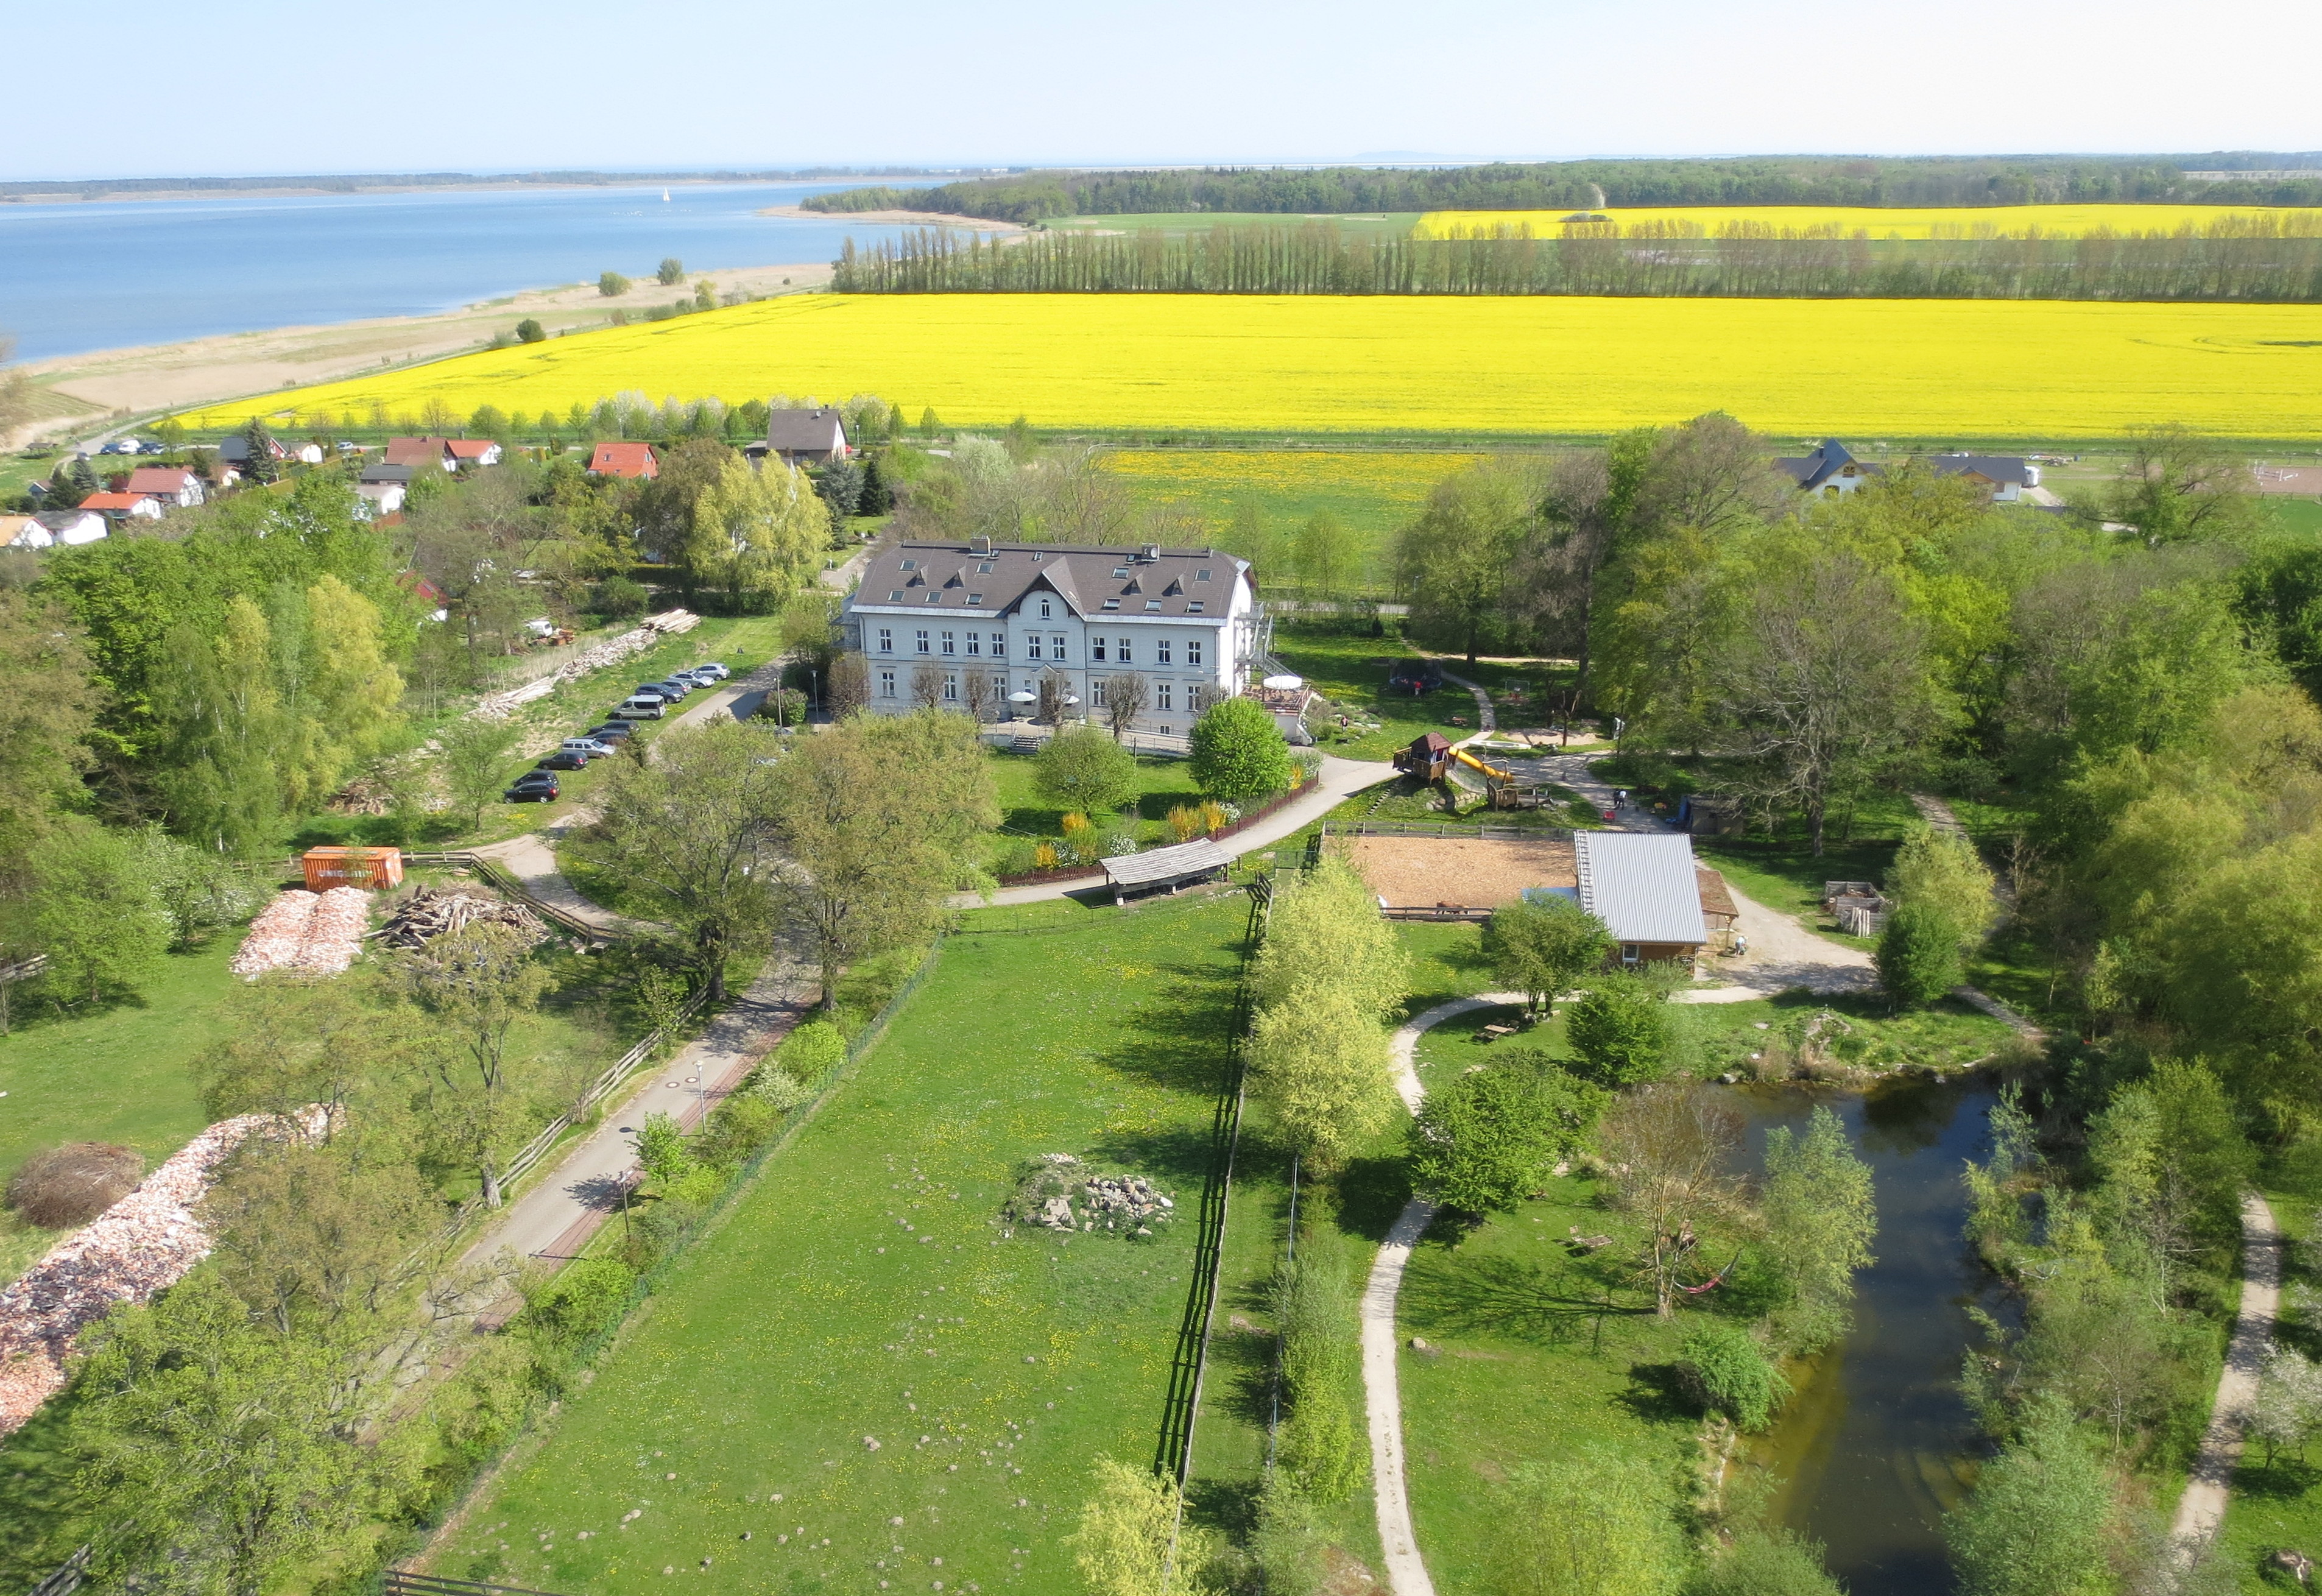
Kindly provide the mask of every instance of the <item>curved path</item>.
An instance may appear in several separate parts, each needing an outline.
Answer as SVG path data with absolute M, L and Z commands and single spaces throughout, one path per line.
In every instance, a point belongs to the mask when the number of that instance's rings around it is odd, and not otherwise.
M 2241 1303 L 2208 1426 L 2171 1527 L 2180 1558 L 2189 1562 L 2216 1534 L 2228 1504 L 2231 1479 L 2244 1445 L 2244 1430 L 2273 1334 L 2281 1282 L 2281 1234 L 2268 1203 L 2253 1192 L 2243 1200 L 2244 1269 Z
M 1360 1306 L 1360 1348 L 1373 1463 L 1376 1514 L 1389 1587 L 1395 1596 L 1434 1596 L 1434 1589 L 1418 1549 L 1410 1511 L 1399 1387 L 1396 1304 L 1403 1275 L 1413 1249 L 1433 1218 L 1437 1206 L 1415 1196 L 1394 1222 L 1376 1260 Z M 1449 1019 L 1480 1009 L 1523 1002 L 1521 994 L 1498 993 L 1453 1000 L 1424 1011 L 1396 1030 L 1391 1040 L 1391 1068 L 1398 1094 L 1412 1113 L 1417 1114 L 1425 1096 L 1415 1066 L 1415 1050 L 1421 1034 Z

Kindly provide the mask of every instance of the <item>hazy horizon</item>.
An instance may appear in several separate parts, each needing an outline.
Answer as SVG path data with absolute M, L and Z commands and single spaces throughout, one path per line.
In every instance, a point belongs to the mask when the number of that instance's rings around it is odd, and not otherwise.
M 188 96 L 199 115 L 22 117 L 0 161 L 0 180 L 585 170 L 775 170 L 840 165 L 955 167 L 1361 163 L 1824 151 L 1869 156 L 2287 151 L 2316 143 L 2308 66 L 2322 41 L 2322 8 L 2284 0 L 2224 0 L 2190 28 L 2157 5 L 1964 0 L 1934 23 L 1816 0 L 1775 0 L 1744 10 L 1707 0 L 1668 0 L 1648 15 L 1609 0 L 1484 0 L 1438 16 L 1367 0 L 1132 4 L 1099 14 L 1056 0 L 1009 0 L 973 12 L 912 0 L 882 8 L 874 35 L 798 4 L 757 5 L 700 22 L 581 0 L 544 29 L 531 17 L 416 0 L 387 32 L 373 17 L 253 0 L 187 30 L 181 8 L 127 0 L 107 12 L 108 38 L 166 40 L 169 73 L 137 79 L 148 112 Z M 51 11 L 22 18 L 13 39 L 23 61 L 68 62 L 90 50 L 87 19 Z M 154 159 L 156 126 L 166 126 L 169 161 Z

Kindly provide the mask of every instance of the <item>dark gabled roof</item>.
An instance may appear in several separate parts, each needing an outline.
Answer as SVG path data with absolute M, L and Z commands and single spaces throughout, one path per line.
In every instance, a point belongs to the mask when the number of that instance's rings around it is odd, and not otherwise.
M 60 531 L 78 526 L 95 515 L 96 511 L 78 509 L 62 510 L 46 510 L 35 512 L 32 518 L 52 532 Z
M 407 464 L 382 463 L 367 465 L 361 473 L 360 482 L 366 484 L 390 483 L 409 484 L 414 479 L 415 468 Z
M 1854 464 L 1861 474 L 1883 475 L 1883 467 L 1858 460 L 1836 438 L 1828 438 L 1811 454 L 1795 457 L 1778 457 L 1774 463 L 1776 468 L 1789 475 L 1802 491 L 1812 491 L 1848 464 Z
M 2027 463 L 2023 457 L 1986 456 L 1961 454 L 1929 456 L 1927 463 L 1942 476 L 1970 473 L 1979 474 L 1997 483 L 2012 483 L 2019 487 L 2031 485 Z
M 769 413 L 766 439 L 769 449 L 780 452 L 835 452 L 847 446 L 841 412 L 827 407 L 809 410 L 774 409 Z
M 1037 593 L 1052 592 L 1074 612 L 1087 619 L 1135 617 L 1221 622 L 1230 614 L 1236 580 L 1248 569 L 1246 563 L 1220 551 L 998 543 L 981 552 L 964 542 L 903 542 L 883 546 L 873 555 L 849 608 L 894 608 L 998 615 L 1019 609 Z M 980 596 L 981 603 L 967 605 L 970 595 Z

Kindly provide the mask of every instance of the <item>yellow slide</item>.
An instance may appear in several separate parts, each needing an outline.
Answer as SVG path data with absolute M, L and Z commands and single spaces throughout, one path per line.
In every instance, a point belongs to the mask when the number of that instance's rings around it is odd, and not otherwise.
M 1511 772 L 1490 765 L 1477 758 L 1463 748 L 1456 748 L 1452 751 L 1457 759 L 1497 781 L 1509 782 L 1513 779 Z

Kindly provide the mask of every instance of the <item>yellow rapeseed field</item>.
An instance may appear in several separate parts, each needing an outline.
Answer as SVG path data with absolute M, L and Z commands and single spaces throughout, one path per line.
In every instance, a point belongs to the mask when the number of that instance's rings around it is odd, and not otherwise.
M 433 399 L 464 416 L 486 402 L 531 417 L 629 390 L 678 398 L 881 394 L 915 417 L 929 406 L 949 425 L 999 426 L 1021 413 L 1039 426 L 1128 431 L 1473 436 L 1597 433 L 1722 408 L 1779 435 L 1826 430 L 1906 438 L 2095 437 L 2173 420 L 2225 436 L 2282 439 L 2322 436 L 2322 305 L 1436 297 L 992 295 L 800 296 L 500 350 L 208 409 L 196 424 L 223 429 L 258 414 L 416 416 Z
M 1619 225 L 1623 233 L 1663 224 L 1692 224 L 1712 237 L 1733 225 L 1799 234 L 1835 230 L 1842 236 L 1909 240 L 2046 236 L 2076 239 L 2102 229 L 2119 234 L 2172 234 L 2247 218 L 2303 237 L 2322 234 L 2322 211 L 2288 207 L 2131 204 L 2061 204 L 1987 207 L 1720 206 L 1607 208 L 1590 213 L 1548 211 L 1439 211 L 1422 216 L 1412 235 L 1424 240 L 1508 234 L 1542 238 L 1564 237 L 1568 217 L 1587 213 Z

